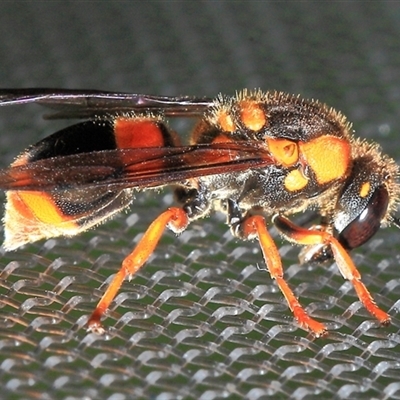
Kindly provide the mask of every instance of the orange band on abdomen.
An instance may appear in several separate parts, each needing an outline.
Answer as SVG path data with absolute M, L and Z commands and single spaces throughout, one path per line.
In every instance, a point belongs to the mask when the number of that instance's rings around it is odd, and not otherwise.
M 124 118 L 119 118 L 115 120 L 114 131 L 116 143 L 118 148 L 136 148 L 159 147 L 165 146 L 165 139 L 162 131 L 157 122 L 149 120 L 132 119 Z
M 76 230 L 77 226 L 72 217 L 65 216 L 57 206 L 52 198 L 49 194 L 41 192 L 25 191 L 20 191 L 18 192 L 14 192 L 10 199 L 14 208 L 23 216 L 29 220 L 36 219 L 42 223 L 54 226 L 62 225 L 65 230 L 73 229 Z

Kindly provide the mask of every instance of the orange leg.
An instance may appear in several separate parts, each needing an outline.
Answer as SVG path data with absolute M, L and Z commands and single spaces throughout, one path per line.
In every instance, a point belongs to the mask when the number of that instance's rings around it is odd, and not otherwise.
M 386 325 L 390 323 L 390 316 L 378 307 L 368 290 L 362 282 L 360 274 L 348 253 L 334 237 L 326 231 L 310 230 L 299 227 L 284 217 L 276 216 L 273 221 L 277 228 L 290 240 L 302 245 L 308 245 L 325 244 L 331 247 L 337 265 L 343 277 L 352 283 L 360 300 L 369 313 L 373 315 L 381 324 Z
M 250 238 L 254 236 L 258 238 L 268 270 L 272 278 L 277 282 L 278 286 L 286 299 L 290 308 L 298 322 L 306 329 L 312 332 L 317 337 L 325 335 L 327 331 L 325 325 L 311 318 L 303 308 L 283 277 L 283 269 L 281 259 L 277 248 L 266 227 L 265 219 L 261 216 L 258 215 L 247 218 L 242 225 L 245 236 Z
M 151 224 L 136 247 L 124 260 L 120 269 L 114 277 L 88 321 L 88 330 L 97 333 L 102 334 L 104 331 L 100 321 L 102 317 L 109 307 L 110 303 L 112 302 L 126 277 L 132 277 L 145 263 L 153 252 L 159 241 L 164 229 L 168 226 L 176 233 L 183 231 L 187 226 L 189 222 L 187 215 L 181 208 L 171 207 L 164 212 L 155 220 Z

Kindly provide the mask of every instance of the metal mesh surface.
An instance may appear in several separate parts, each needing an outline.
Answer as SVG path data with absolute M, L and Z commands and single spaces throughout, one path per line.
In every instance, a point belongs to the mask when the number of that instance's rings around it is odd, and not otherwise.
M 4 256 L 1 277 L 1 316 L 0 344 L 2 359 L 0 369 L 5 393 L 31 398 L 43 393 L 44 398 L 147 398 L 223 398 L 229 396 L 257 399 L 267 396 L 278 397 L 309 398 L 321 394 L 325 397 L 348 398 L 400 398 L 398 375 L 399 363 L 399 324 L 396 318 L 400 286 L 396 257 L 383 255 L 394 242 L 387 231 L 354 258 L 358 264 L 371 269 L 364 273 L 364 281 L 375 295 L 378 303 L 395 317 L 391 327 L 380 329 L 358 302 L 350 285 L 340 277 L 334 265 L 325 268 L 301 266 L 295 263 L 296 252 L 288 245 L 282 247 L 288 280 L 313 316 L 326 323 L 331 332 L 327 339 L 314 340 L 297 327 L 281 295 L 264 270 L 260 270 L 261 256 L 255 245 L 235 242 L 219 220 L 208 220 L 201 224 L 195 224 L 177 239 L 168 234 L 146 267 L 139 272 L 132 282 L 124 284 L 105 322 L 109 333 L 104 337 L 86 333 L 84 327 L 88 315 L 93 309 L 110 274 L 116 271 L 123 255 L 127 253 L 151 218 L 160 211 L 159 206 L 136 206 L 133 214 L 88 234 L 81 240 L 52 240 L 42 245 L 28 247 L 21 253 Z
M 85 324 L 110 279 L 151 221 L 173 201 L 169 190 L 161 194 L 139 194 L 130 212 L 76 238 L 51 240 L 30 245 L 16 252 L 2 254 L 0 278 L 0 371 L 1 397 L 11 399 L 170 399 L 275 398 L 400 399 L 400 323 L 397 315 L 400 304 L 399 233 L 394 228 L 383 230 L 352 256 L 379 305 L 393 317 L 393 324 L 381 329 L 357 300 L 353 287 L 340 276 L 334 263 L 324 266 L 298 265 L 296 248 L 278 239 L 288 281 L 312 316 L 328 325 L 330 336 L 316 340 L 298 327 L 282 296 L 264 268 L 257 243 L 234 240 L 219 215 L 194 223 L 178 238 L 168 231 L 147 265 L 129 282 L 125 282 L 104 322 L 108 333 L 103 337 L 85 333 Z M 1 86 L 55 86 L 117 90 L 163 94 L 214 95 L 221 91 L 230 94 L 243 87 L 283 90 L 321 99 L 342 110 L 355 124 L 358 134 L 378 140 L 392 156 L 400 160 L 398 102 L 400 95 L 399 21 L 400 7 L 394 2 L 288 2 L 287 6 L 274 2 L 216 2 L 192 4 L 175 2 L 152 2 L 130 5 L 126 2 L 64 2 L 54 6 L 33 2 L 0 4 L 0 56 L 2 61 Z M 3 167 L 23 148 L 65 123 L 41 121 L 42 110 L 34 106 L 0 109 L 0 142 Z M 177 128 L 185 130 L 187 126 L 178 122 Z

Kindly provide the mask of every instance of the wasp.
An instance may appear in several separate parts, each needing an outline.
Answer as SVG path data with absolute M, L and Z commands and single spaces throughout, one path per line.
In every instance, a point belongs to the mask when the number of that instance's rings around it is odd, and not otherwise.
M 383 325 L 390 323 L 390 316 L 375 304 L 348 252 L 364 244 L 384 225 L 400 225 L 394 214 L 399 202 L 400 187 L 398 181 L 399 169 L 394 160 L 381 153 L 378 145 L 354 137 L 350 124 L 341 113 L 323 104 L 280 92 L 242 91 L 232 97 L 220 95 L 216 99 L 189 97 L 166 97 L 84 90 L 40 89 L 0 89 L 0 106 L 36 103 L 53 109 L 50 118 L 75 118 L 85 120 L 57 132 L 31 146 L 17 157 L 10 167 L 0 171 L 0 188 L 6 191 L 4 224 L 5 238 L 3 248 L 13 250 L 25 244 L 45 238 L 76 235 L 101 223 L 131 205 L 135 191 L 161 188 L 173 184 L 178 206 L 171 206 L 152 222 L 135 248 L 125 259 L 88 320 L 88 329 L 99 334 L 105 332 L 101 322 L 124 280 L 133 276 L 146 262 L 156 247 L 166 227 L 179 234 L 193 221 L 217 211 L 223 212 L 233 235 L 244 240 L 258 239 L 267 269 L 283 294 L 298 323 L 317 337 L 327 334 L 326 326 L 308 315 L 285 280 L 281 257 L 266 225 L 271 222 L 289 242 L 305 246 L 306 261 L 334 259 L 343 277 L 351 282 L 362 304 Z M 199 117 L 187 143 L 181 143 L 179 136 L 168 127 L 167 119 L 173 117 Z M 289 217 L 307 210 L 315 210 L 320 218 L 319 224 L 308 228 L 295 224 Z

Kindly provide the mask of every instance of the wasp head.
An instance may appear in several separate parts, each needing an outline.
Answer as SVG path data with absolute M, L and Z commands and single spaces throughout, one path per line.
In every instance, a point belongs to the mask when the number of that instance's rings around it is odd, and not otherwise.
M 365 243 L 378 231 L 382 224 L 386 225 L 392 223 L 399 226 L 392 214 L 397 207 L 400 195 L 400 186 L 398 182 L 399 169 L 394 160 L 381 153 L 377 145 L 354 139 L 352 146 L 352 153 L 353 163 L 347 179 L 341 190 L 333 215 L 333 223 L 335 234 L 341 244 L 348 250 L 358 247 Z

